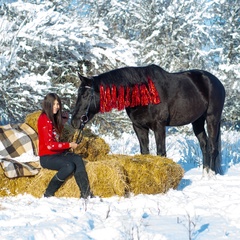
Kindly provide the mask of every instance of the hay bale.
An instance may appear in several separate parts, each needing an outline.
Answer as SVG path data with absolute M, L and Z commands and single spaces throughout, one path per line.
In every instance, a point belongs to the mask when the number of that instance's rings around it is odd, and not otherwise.
M 142 155 L 129 156 L 123 155 L 107 155 L 102 159 L 100 159 L 96 162 L 86 162 L 86 168 L 89 178 L 91 189 L 94 195 L 102 197 L 110 197 L 116 195 L 121 196 L 125 196 L 130 192 L 137 194 L 150 194 L 165 193 L 171 188 L 175 189 L 178 185 L 184 174 L 184 172 L 180 165 L 169 159 L 158 156 Z M 0 184 L 0 196 L 13 196 L 26 193 L 31 194 L 36 197 L 41 197 L 51 179 L 56 172 L 56 171 L 46 169 L 42 169 L 38 175 L 30 177 L 23 177 L 12 179 L 6 178 L 1 167 L 0 170 L 0 175 L 1 179 Z M 56 193 L 55 196 L 60 197 L 74 197 L 79 198 L 80 192 L 73 176 L 72 175 Z
M 178 164 L 171 159 L 166 158 L 157 156 L 159 157 L 155 157 L 151 160 L 158 166 L 162 169 L 163 168 L 165 168 L 166 172 L 168 175 L 168 184 L 169 188 L 171 188 L 176 189 L 184 175 L 184 169 Z
M 37 110 L 39 111 L 36 111 L 27 115 L 25 118 L 25 123 L 26 123 L 38 133 L 37 122 L 40 115 L 42 111 L 41 110 Z
M 34 177 L 29 179 L 28 178 L 28 183 L 25 189 L 20 193 L 27 193 L 33 195 L 33 196 L 38 198 L 42 197 L 49 183 L 52 178 L 56 173 L 56 171 L 45 169 L 41 169 L 40 173 Z M 75 181 L 74 176 L 70 176 L 61 187 L 55 194 L 56 197 L 72 197 L 79 198 L 80 196 L 80 191 Z M 25 177 L 17 179 L 20 182 L 25 183 L 24 179 Z
M 89 178 L 90 186 L 92 191 L 94 195 L 102 197 L 108 197 L 116 195 L 124 196 L 127 185 L 125 180 L 125 176 L 122 168 L 117 162 L 103 161 L 97 162 L 90 162 L 86 163 L 86 168 Z M 4 173 L 1 167 L 0 170 L 0 175 L 1 179 L 0 186 L 0 196 L 13 196 L 26 193 L 38 198 L 42 197 L 51 179 L 56 173 L 56 171 L 45 169 L 41 169 L 38 175 L 30 177 L 22 177 L 11 179 L 7 178 Z M 80 191 L 77 184 L 76 184 L 74 176 L 72 176 L 67 179 L 62 187 L 56 192 L 55 197 L 73 197 L 80 198 Z
M 163 193 L 167 192 L 171 188 L 175 189 L 178 185 L 184 174 L 184 172 L 180 165 L 174 162 L 173 160 L 158 156 L 144 155 L 136 155 L 134 156 L 126 156 L 119 158 L 119 160 L 123 167 L 126 173 L 130 191 L 135 194 L 152 194 Z
M 34 176 L 28 177 L 22 177 L 10 179 L 6 177 L 2 168 L 0 166 L 0 179 L 1 177 L 0 186 L 0 196 L 15 196 L 19 194 L 29 193 L 36 197 L 41 197 L 44 191 L 44 179 L 46 178 L 41 178 L 41 177 L 43 173 L 41 168 L 41 170 L 39 174 Z M 50 174 L 52 174 L 53 176 L 54 172 L 52 170 Z M 29 189 L 33 189 L 30 192 Z
M 108 144 L 103 139 L 92 133 L 90 129 L 85 129 L 83 132 L 83 136 L 82 140 L 79 145 L 74 151 L 75 153 L 80 155 L 85 159 L 88 161 L 98 161 L 104 159 L 105 156 L 110 152 L 110 148 Z M 73 140 L 76 140 L 78 133 L 78 131 L 76 131 L 74 135 Z
M 107 161 L 103 160 L 105 161 L 89 162 L 86 166 L 87 170 L 92 191 L 93 191 L 94 195 L 102 197 L 110 197 L 116 195 L 120 196 L 124 196 L 125 195 L 128 188 L 126 181 L 126 177 L 122 168 L 117 161 Z
M 95 196 L 104 197 L 110 197 L 116 195 L 120 196 L 124 196 L 127 188 L 126 179 L 124 174 L 123 169 L 117 162 L 103 161 L 96 162 L 86 162 L 86 170 L 88 174 L 90 186 L 91 190 Z M 74 197 L 79 198 L 80 194 L 80 191 L 77 185 L 73 176 L 71 176 L 64 184 L 55 194 L 56 197 Z M 47 182 L 51 181 L 49 179 Z

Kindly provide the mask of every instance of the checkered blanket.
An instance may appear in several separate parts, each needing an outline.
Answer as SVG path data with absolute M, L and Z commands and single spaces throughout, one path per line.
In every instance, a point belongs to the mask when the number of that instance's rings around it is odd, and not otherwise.
M 18 124 L 13 125 L 9 124 L 4 126 L 0 126 L 0 164 L 4 171 L 5 176 L 9 178 L 13 178 L 27 176 L 32 176 L 38 174 L 40 170 L 39 159 L 37 156 L 38 154 L 38 136 L 36 132 L 26 123 Z M 23 160 L 23 157 L 27 158 Z

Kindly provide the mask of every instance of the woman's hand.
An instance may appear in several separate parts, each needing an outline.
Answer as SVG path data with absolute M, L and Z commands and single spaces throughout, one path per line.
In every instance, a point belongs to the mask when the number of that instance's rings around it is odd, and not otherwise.
M 74 142 L 72 142 L 71 141 L 70 146 L 72 149 L 76 149 L 78 146 L 78 144 Z

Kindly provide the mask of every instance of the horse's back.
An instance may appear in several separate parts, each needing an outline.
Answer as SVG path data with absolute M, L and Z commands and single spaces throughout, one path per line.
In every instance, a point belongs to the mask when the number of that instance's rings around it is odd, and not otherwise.
M 150 65 L 149 67 L 151 70 L 153 81 L 162 88 L 163 88 L 165 92 L 170 93 L 175 93 L 179 94 L 179 91 L 182 91 L 183 94 L 190 97 L 192 95 L 196 94 L 195 97 L 197 97 L 200 93 L 207 101 L 211 101 L 212 99 L 217 98 L 222 104 L 225 99 L 225 90 L 223 85 L 219 79 L 215 76 L 209 72 L 202 70 L 195 69 L 178 72 L 171 73 L 166 71 L 159 67 L 155 65 Z M 160 92 L 162 90 L 159 88 Z
M 156 109 L 159 115 L 159 119 L 167 119 L 167 125 L 174 126 L 184 125 L 195 121 L 206 113 L 216 115 L 216 118 L 220 118 L 222 111 L 225 98 L 225 91 L 223 85 L 217 77 L 206 71 L 196 69 L 172 73 L 164 70 L 156 65 L 149 65 L 147 68 L 148 75 L 153 81 L 159 93 L 161 103 L 152 107 Z
M 160 72 L 166 72 L 160 67 L 156 65 L 152 64 L 153 65 L 141 66 L 128 66 L 111 70 L 112 71 L 105 72 L 96 76 L 94 76 L 94 79 L 99 83 L 106 84 L 104 85 L 109 85 L 114 83 L 117 86 L 125 86 L 143 83 L 147 83 L 147 77 L 151 77 L 153 74 L 155 77 L 159 76 Z

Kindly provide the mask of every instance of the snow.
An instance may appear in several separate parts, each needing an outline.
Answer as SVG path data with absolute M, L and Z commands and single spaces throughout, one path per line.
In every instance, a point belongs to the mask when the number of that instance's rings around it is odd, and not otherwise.
M 115 196 L 108 198 L 94 198 L 86 200 L 73 198 L 36 198 L 28 194 L 11 197 L 0 197 L 0 240 L 34 240 L 51 239 L 110 240 L 207 240 L 211 239 L 224 240 L 235 240 L 240 239 L 240 153 L 239 149 L 240 141 L 240 132 L 234 131 L 222 131 L 222 152 L 224 175 L 208 175 L 202 172 L 202 156 L 197 140 L 192 133 L 167 133 L 167 156 L 180 164 L 185 170 L 185 174 L 177 190 L 170 189 L 166 194 L 146 195 L 133 195 L 126 198 Z M 31 9 L 28 13 L 29 23 L 21 26 L 17 37 L 36 39 L 41 37 L 36 33 L 43 31 L 41 38 L 43 43 L 50 46 L 50 41 L 43 36 L 53 32 L 56 40 L 56 48 L 60 47 L 62 42 L 66 41 L 66 37 L 60 38 L 64 30 L 69 34 L 67 39 L 81 43 L 87 41 L 91 43 L 91 47 L 88 52 L 94 52 L 94 58 L 90 60 L 94 65 L 94 69 L 101 68 L 100 63 L 105 56 L 115 66 L 117 60 L 127 65 L 136 65 L 138 60 L 135 47 L 139 42 L 115 37 L 102 39 L 108 30 L 103 21 L 95 28 L 88 26 L 87 21 L 85 27 L 78 27 L 77 22 L 73 22 L 64 15 L 60 15 L 51 8 L 44 13 L 41 5 L 31 4 L 24 1 L 18 1 L 12 4 L 18 8 Z M 31 86 L 38 93 L 34 98 L 36 105 L 51 85 L 47 72 L 43 75 L 27 74 L 21 69 L 22 75 L 13 82 L 1 83 L 2 89 L 11 96 L 10 88 L 16 85 Z M 136 136 L 130 133 L 123 133 L 120 139 L 116 139 L 110 134 L 106 136 L 102 136 L 110 146 L 112 154 L 139 154 L 139 146 Z M 8 60 L 10 49 L 6 49 L 0 59 L 1 72 L 4 73 L 9 64 L 14 68 L 14 61 Z M 1 28 L 1 43 L 6 38 L 14 38 L 15 34 L 7 31 L 11 23 L 3 18 Z M 230 65 L 220 64 L 219 69 L 234 70 L 235 74 L 239 76 L 239 65 L 235 64 Z M 59 86 L 61 93 L 75 93 L 76 89 L 66 84 Z M 20 96 L 14 96 L 17 103 L 16 98 L 22 100 L 23 95 L 33 98 L 30 91 L 27 87 Z M 155 154 L 154 138 L 151 134 L 150 143 L 151 154 Z M 174 17 L 176 13 L 174 6 L 170 6 L 167 12 L 170 16 Z M 13 44 L 11 55 L 13 60 L 18 46 Z M 153 50 L 143 56 L 154 58 L 156 54 Z M 163 62 L 167 62 L 168 53 L 160 56 Z M 155 30 L 147 40 L 151 40 L 160 30 Z M 232 89 L 239 89 L 239 83 L 236 79 Z M 23 155 L 22 159 L 30 161 L 33 156 Z M 209 54 L 199 47 L 197 51 L 203 55 Z M 21 41 L 21 47 L 29 51 L 29 47 Z M 95 39 L 90 33 L 99 34 L 100 40 Z M 73 55 L 78 56 L 79 52 L 73 47 Z M 6 117 L 3 113 L 0 118 L 3 124 Z M 222 75 L 222 79 L 229 80 L 227 75 Z M 53 24 L 44 28 L 47 21 Z M 117 9 L 117 1 L 111 1 Z M 174 1 L 176 8 L 180 2 Z M 157 21 L 156 26 L 160 27 L 160 21 Z M 102 44 L 106 44 L 106 48 L 101 48 Z M 167 48 L 165 52 L 174 52 Z M 194 17 L 199 17 L 203 10 Z M 158 55 L 156 62 L 161 62 Z M 85 36 L 86 40 L 78 35 Z M 236 34 L 231 35 L 236 38 Z M 149 45 L 153 45 L 150 41 Z
M 230 132 L 224 131 L 222 135 L 222 157 L 229 167 L 224 176 L 203 174 L 197 142 L 192 135 L 182 134 L 168 134 L 167 138 L 168 156 L 185 168 L 185 174 L 177 190 L 170 189 L 166 194 L 147 195 L 141 194 L 126 198 L 115 196 L 108 198 L 94 198 L 86 200 L 74 198 L 36 198 L 30 195 L 20 195 L 13 197 L 0 197 L 0 227 L 1 239 L 7 240 L 14 239 L 33 239 L 37 240 L 48 239 L 115 240 L 138 239 L 145 240 L 149 239 L 154 240 L 177 240 L 196 239 L 200 240 L 219 239 L 240 239 L 240 171 L 239 132 Z M 103 137 L 110 145 L 112 153 L 136 154 L 139 150 L 137 139 L 134 135 L 125 133 L 120 141 L 108 136 Z M 153 141 L 150 148 L 154 151 Z M 188 151 L 195 148 L 191 155 Z

